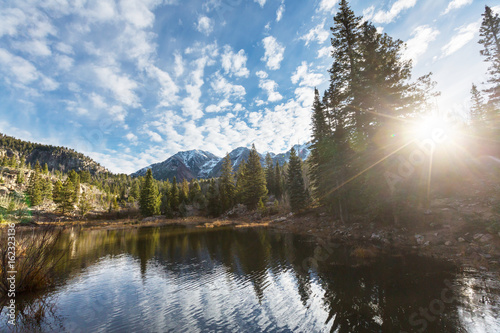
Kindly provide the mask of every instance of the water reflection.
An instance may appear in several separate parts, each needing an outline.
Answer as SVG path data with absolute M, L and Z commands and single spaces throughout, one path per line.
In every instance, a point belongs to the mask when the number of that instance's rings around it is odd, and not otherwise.
M 266 331 L 337 332 L 492 332 L 500 330 L 498 319 L 500 289 L 497 281 L 471 272 L 459 272 L 452 266 L 443 262 L 412 256 L 397 257 L 387 256 L 368 262 L 353 260 L 350 249 L 330 244 L 320 246 L 307 238 L 260 229 L 220 229 L 216 230 L 173 228 L 142 228 L 130 230 L 70 230 L 61 241 L 60 247 L 71 245 L 67 260 L 58 267 L 59 287 L 44 294 L 44 303 L 55 305 L 42 314 L 48 318 L 35 322 L 39 331 L 97 332 L 231 331 L 254 332 Z M 20 321 L 20 330 L 35 331 Z M 1 322 L 0 331 L 8 329 L 6 322 Z M 33 302 L 36 298 L 29 298 L 23 302 Z

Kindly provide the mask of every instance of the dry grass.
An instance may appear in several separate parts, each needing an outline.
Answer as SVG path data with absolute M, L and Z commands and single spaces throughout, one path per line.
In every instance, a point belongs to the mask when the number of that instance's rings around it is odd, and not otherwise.
M 58 250 L 57 245 L 58 241 L 61 237 L 63 231 L 50 227 L 29 234 L 23 233 L 16 235 L 16 253 L 15 262 L 17 274 L 16 275 L 16 295 L 24 292 L 44 289 L 52 285 L 54 280 L 54 269 L 60 262 L 67 251 L 69 251 L 70 246 L 63 250 Z M 2 246 L 0 249 L 0 296 L 5 295 L 9 289 L 7 279 L 8 255 L 7 242 L 2 242 Z

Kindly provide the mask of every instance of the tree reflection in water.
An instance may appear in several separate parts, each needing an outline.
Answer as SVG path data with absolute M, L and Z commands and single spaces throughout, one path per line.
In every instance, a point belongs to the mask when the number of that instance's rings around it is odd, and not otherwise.
M 70 230 L 60 242 L 62 247 L 73 242 L 67 259 L 58 267 L 59 285 L 53 293 L 47 293 L 49 298 L 59 295 L 58 307 L 36 312 L 39 317 L 52 317 L 48 322 L 52 324 L 62 317 L 62 325 L 73 328 L 85 325 L 91 330 L 126 331 L 209 330 L 283 331 L 380 332 L 416 332 L 423 329 L 430 332 L 450 332 L 475 331 L 486 326 L 498 329 L 500 324 L 493 322 L 498 311 L 499 286 L 489 287 L 488 322 L 476 329 L 469 324 L 470 312 L 486 307 L 464 297 L 468 293 L 476 294 L 485 288 L 476 281 L 465 280 L 467 274 L 444 262 L 412 255 L 400 256 L 380 256 L 369 262 L 354 260 L 350 255 L 351 249 L 337 246 L 323 247 L 322 260 L 311 266 L 303 264 L 318 254 L 318 244 L 309 238 L 261 229 L 189 229 L 178 227 L 173 228 L 143 228 L 127 230 Z M 448 282 L 458 287 L 451 290 L 456 300 L 445 304 L 436 316 L 436 307 Z M 97 299 L 101 305 L 98 310 L 73 314 L 71 307 L 90 308 Z M 76 297 L 77 290 L 91 294 L 88 298 Z M 41 331 L 52 331 L 40 323 Z M 465 289 L 463 281 L 473 284 Z M 5 323 L 0 323 L 0 329 L 5 328 Z M 27 327 L 33 323 L 21 323 Z

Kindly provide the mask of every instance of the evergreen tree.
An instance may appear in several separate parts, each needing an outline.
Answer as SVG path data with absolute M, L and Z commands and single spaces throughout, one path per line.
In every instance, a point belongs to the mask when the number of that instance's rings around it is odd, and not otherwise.
M 275 193 L 274 194 L 276 198 L 281 198 L 283 194 L 283 179 L 282 170 L 278 162 L 275 164 L 274 173 L 274 181 L 273 179 L 274 185 L 274 189 Z
M 244 203 L 245 185 L 246 187 L 245 179 L 247 171 L 247 164 L 245 160 L 241 160 L 237 173 L 236 182 L 236 186 L 235 191 L 236 189 L 235 201 L 238 203 Z
M 42 173 L 44 174 L 48 174 L 49 172 L 48 166 L 46 162 L 43 167 Z
M 52 198 L 54 203 L 59 206 L 63 199 L 63 185 L 61 181 L 61 180 L 58 179 L 55 184 L 53 188 Z
M 234 206 L 236 194 L 236 190 L 234 178 L 232 170 L 232 165 L 231 160 L 229 154 L 227 154 L 223 161 L 222 168 L 222 173 L 219 181 L 220 181 L 219 185 L 221 202 L 221 207 L 224 212 L 230 209 Z
M 24 156 L 21 156 L 19 166 L 20 169 L 24 169 L 26 167 L 25 162 L 26 164 L 26 160 Z
M 40 165 L 37 160 L 35 168 L 30 177 L 28 188 L 28 194 L 30 198 L 30 202 L 32 206 L 37 206 L 41 204 L 43 200 L 43 188 L 42 179 L 40 173 Z
M 267 192 L 265 173 L 260 162 L 260 158 L 254 144 L 252 148 L 249 155 L 243 180 L 243 200 L 246 205 L 251 209 L 255 209 L 260 199 L 266 196 Z
M 18 173 L 17 175 L 16 182 L 18 184 L 23 184 L 25 180 L 24 173 L 25 172 L 21 169 Z
M 216 180 L 211 179 L 207 195 L 208 199 L 208 211 L 210 216 L 215 217 L 219 216 L 221 213 L 221 209 L 219 193 L 217 191 L 217 187 L 215 181 Z
M 149 216 L 158 215 L 160 212 L 160 197 L 159 193 L 158 188 L 154 180 L 151 169 L 148 169 L 146 175 L 143 187 L 141 193 L 139 202 L 141 214 L 144 216 Z
M 195 205 L 199 208 L 203 206 L 204 202 L 204 197 L 199 183 L 196 179 L 192 179 L 194 180 L 191 180 L 191 183 L 189 191 L 189 200 L 191 204 Z
M 480 92 L 475 84 L 472 84 L 471 92 L 471 105 L 470 114 L 472 126 L 475 127 L 479 126 L 485 119 L 486 114 L 486 110 L 484 100 Z
M 92 208 L 91 200 L 88 195 L 86 191 L 83 191 L 80 197 L 78 204 L 78 209 L 80 213 L 80 214 L 83 218 Z
M 287 190 L 289 194 L 290 204 L 292 211 L 296 212 L 302 209 L 307 206 L 308 202 L 308 198 L 307 193 L 304 187 L 304 181 L 302 171 L 302 163 L 299 156 L 298 157 L 294 148 L 292 148 L 288 167 L 287 178 Z
M 179 201 L 181 204 L 183 201 L 186 205 L 188 200 L 189 194 L 189 184 L 187 180 L 185 179 L 183 179 L 179 191 Z
M 74 186 L 70 178 L 71 177 L 68 177 L 65 182 L 58 198 L 59 204 L 58 206 L 62 213 L 63 214 L 70 212 L 74 209 Z
M 276 195 L 275 175 L 274 164 L 274 163 L 270 154 L 268 153 L 266 154 L 265 163 L 265 171 L 267 187 L 269 193 L 272 194 Z
M 134 180 L 132 183 L 131 190 L 130 188 L 129 196 L 131 197 L 136 201 L 139 199 L 140 195 L 140 191 L 139 182 L 138 180 Z
M 489 6 L 485 6 L 485 11 L 482 15 L 483 17 L 482 24 L 480 28 L 480 38 L 479 43 L 483 45 L 483 50 L 480 51 L 481 55 L 485 57 L 485 61 L 489 63 L 490 66 L 488 70 L 489 77 L 488 81 L 491 86 L 486 91 L 488 94 L 489 100 L 488 102 L 491 106 L 492 110 L 496 110 L 496 116 L 500 108 L 500 18 L 499 14 L 494 14 Z
M 175 176 L 173 178 L 170 194 L 170 206 L 173 212 L 178 212 L 179 210 L 179 203 L 180 205 L 179 196 L 179 189 L 177 185 L 177 180 Z
M 172 216 L 172 210 L 170 200 L 170 198 L 172 186 L 168 180 L 164 182 L 163 187 L 163 193 L 161 201 L 161 213 L 167 217 L 167 218 L 171 218 Z
M 53 188 L 51 180 L 48 178 L 43 178 L 41 179 L 42 187 L 42 195 L 43 199 L 52 200 L 53 200 L 52 194 L 53 190 Z
M 17 160 L 14 155 L 12 155 L 9 160 L 8 165 L 9 167 L 13 168 L 17 168 Z

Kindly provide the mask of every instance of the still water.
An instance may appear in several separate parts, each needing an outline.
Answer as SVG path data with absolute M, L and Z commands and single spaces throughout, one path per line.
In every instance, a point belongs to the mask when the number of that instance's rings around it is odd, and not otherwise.
M 18 299 L 19 313 L 17 331 L 26 332 L 401 332 L 500 332 L 500 284 L 495 276 L 457 268 L 444 262 L 412 255 L 402 256 L 383 256 L 369 260 L 353 259 L 352 250 L 334 243 L 317 243 L 311 238 L 264 229 L 208 229 L 169 227 L 122 230 L 72 230 L 65 233 L 60 246 L 72 245 L 67 260 L 58 270 L 58 284 L 52 290 Z M 6 322 L 4 308 L 1 314 L 0 331 L 11 331 Z M 38 313 L 28 319 L 21 315 L 30 311 Z

